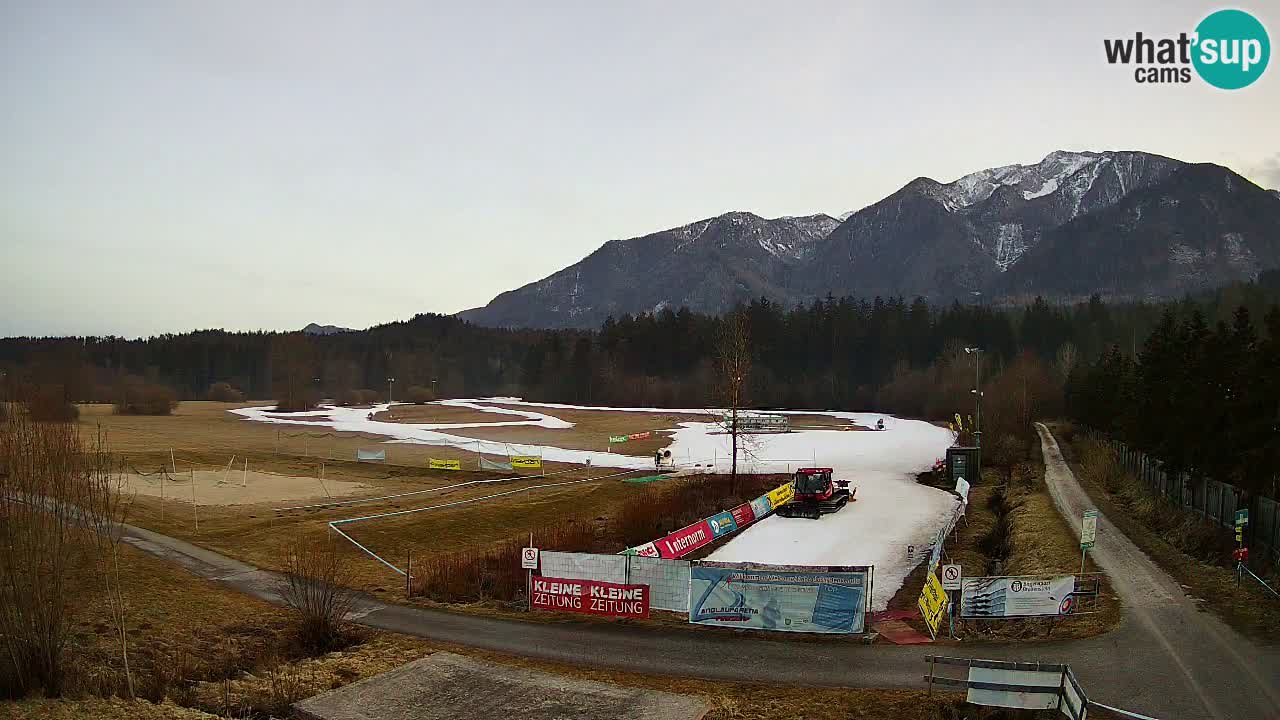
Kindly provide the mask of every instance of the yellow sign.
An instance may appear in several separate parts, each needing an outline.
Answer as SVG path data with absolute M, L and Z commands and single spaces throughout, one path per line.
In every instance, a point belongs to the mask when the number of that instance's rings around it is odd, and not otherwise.
M 429 469 L 448 470 L 461 470 L 461 464 L 459 460 L 429 459 Z
M 941 583 L 933 572 L 929 572 L 917 604 L 923 618 L 929 628 L 932 636 L 936 637 L 942 619 L 945 615 L 949 602 L 949 598 Z
M 794 497 L 794 489 L 790 482 L 766 493 L 767 497 L 773 508 L 777 508 L 786 503 L 791 501 Z
M 541 469 L 542 465 L 542 458 L 538 456 L 511 456 L 511 464 L 514 469 Z

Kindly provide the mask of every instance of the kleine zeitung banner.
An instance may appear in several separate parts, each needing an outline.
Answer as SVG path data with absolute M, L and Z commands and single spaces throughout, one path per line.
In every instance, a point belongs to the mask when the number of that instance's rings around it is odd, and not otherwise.
M 548 577 L 533 577 L 532 584 L 531 607 L 536 609 L 618 617 L 645 618 L 649 617 L 649 588 L 645 585 L 629 585 L 590 580 L 567 579 Z

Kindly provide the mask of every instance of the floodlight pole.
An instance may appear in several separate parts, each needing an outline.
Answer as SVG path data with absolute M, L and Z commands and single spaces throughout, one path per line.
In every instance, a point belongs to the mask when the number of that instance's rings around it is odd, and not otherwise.
M 981 400 L 982 394 L 980 376 L 980 360 L 983 349 L 975 347 L 967 347 L 963 349 L 968 354 L 973 354 L 975 361 L 975 388 L 973 391 L 975 395 L 975 445 L 981 448 Z
M 395 380 L 395 377 L 387 377 L 388 387 L 388 405 L 392 404 L 392 386 Z

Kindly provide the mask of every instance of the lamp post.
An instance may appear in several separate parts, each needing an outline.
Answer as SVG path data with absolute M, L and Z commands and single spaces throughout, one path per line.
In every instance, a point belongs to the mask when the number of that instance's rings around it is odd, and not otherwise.
M 974 355 L 975 363 L 975 388 L 971 391 L 975 396 L 975 446 L 981 447 L 981 400 L 982 394 L 980 380 L 980 360 L 983 349 L 975 347 L 964 347 L 965 353 Z
M 392 386 L 395 380 L 395 377 L 387 377 L 388 387 L 388 405 L 392 404 Z

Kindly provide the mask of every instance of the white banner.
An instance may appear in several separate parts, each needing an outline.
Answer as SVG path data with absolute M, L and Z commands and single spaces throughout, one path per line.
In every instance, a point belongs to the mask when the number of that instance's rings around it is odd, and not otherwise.
M 511 471 L 513 468 L 510 462 L 493 462 L 481 457 L 479 464 L 481 469 Z
M 385 462 L 386 458 L 386 450 L 373 450 L 357 449 L 357 461 L 380 461 Z
M 1054 577 L 986 577 L 964 578 L 961 587 L 961 618 L 988 618 L 1053 616 L 1070 614 L 1074 607 L 1075 576 L 1058 576 Z

